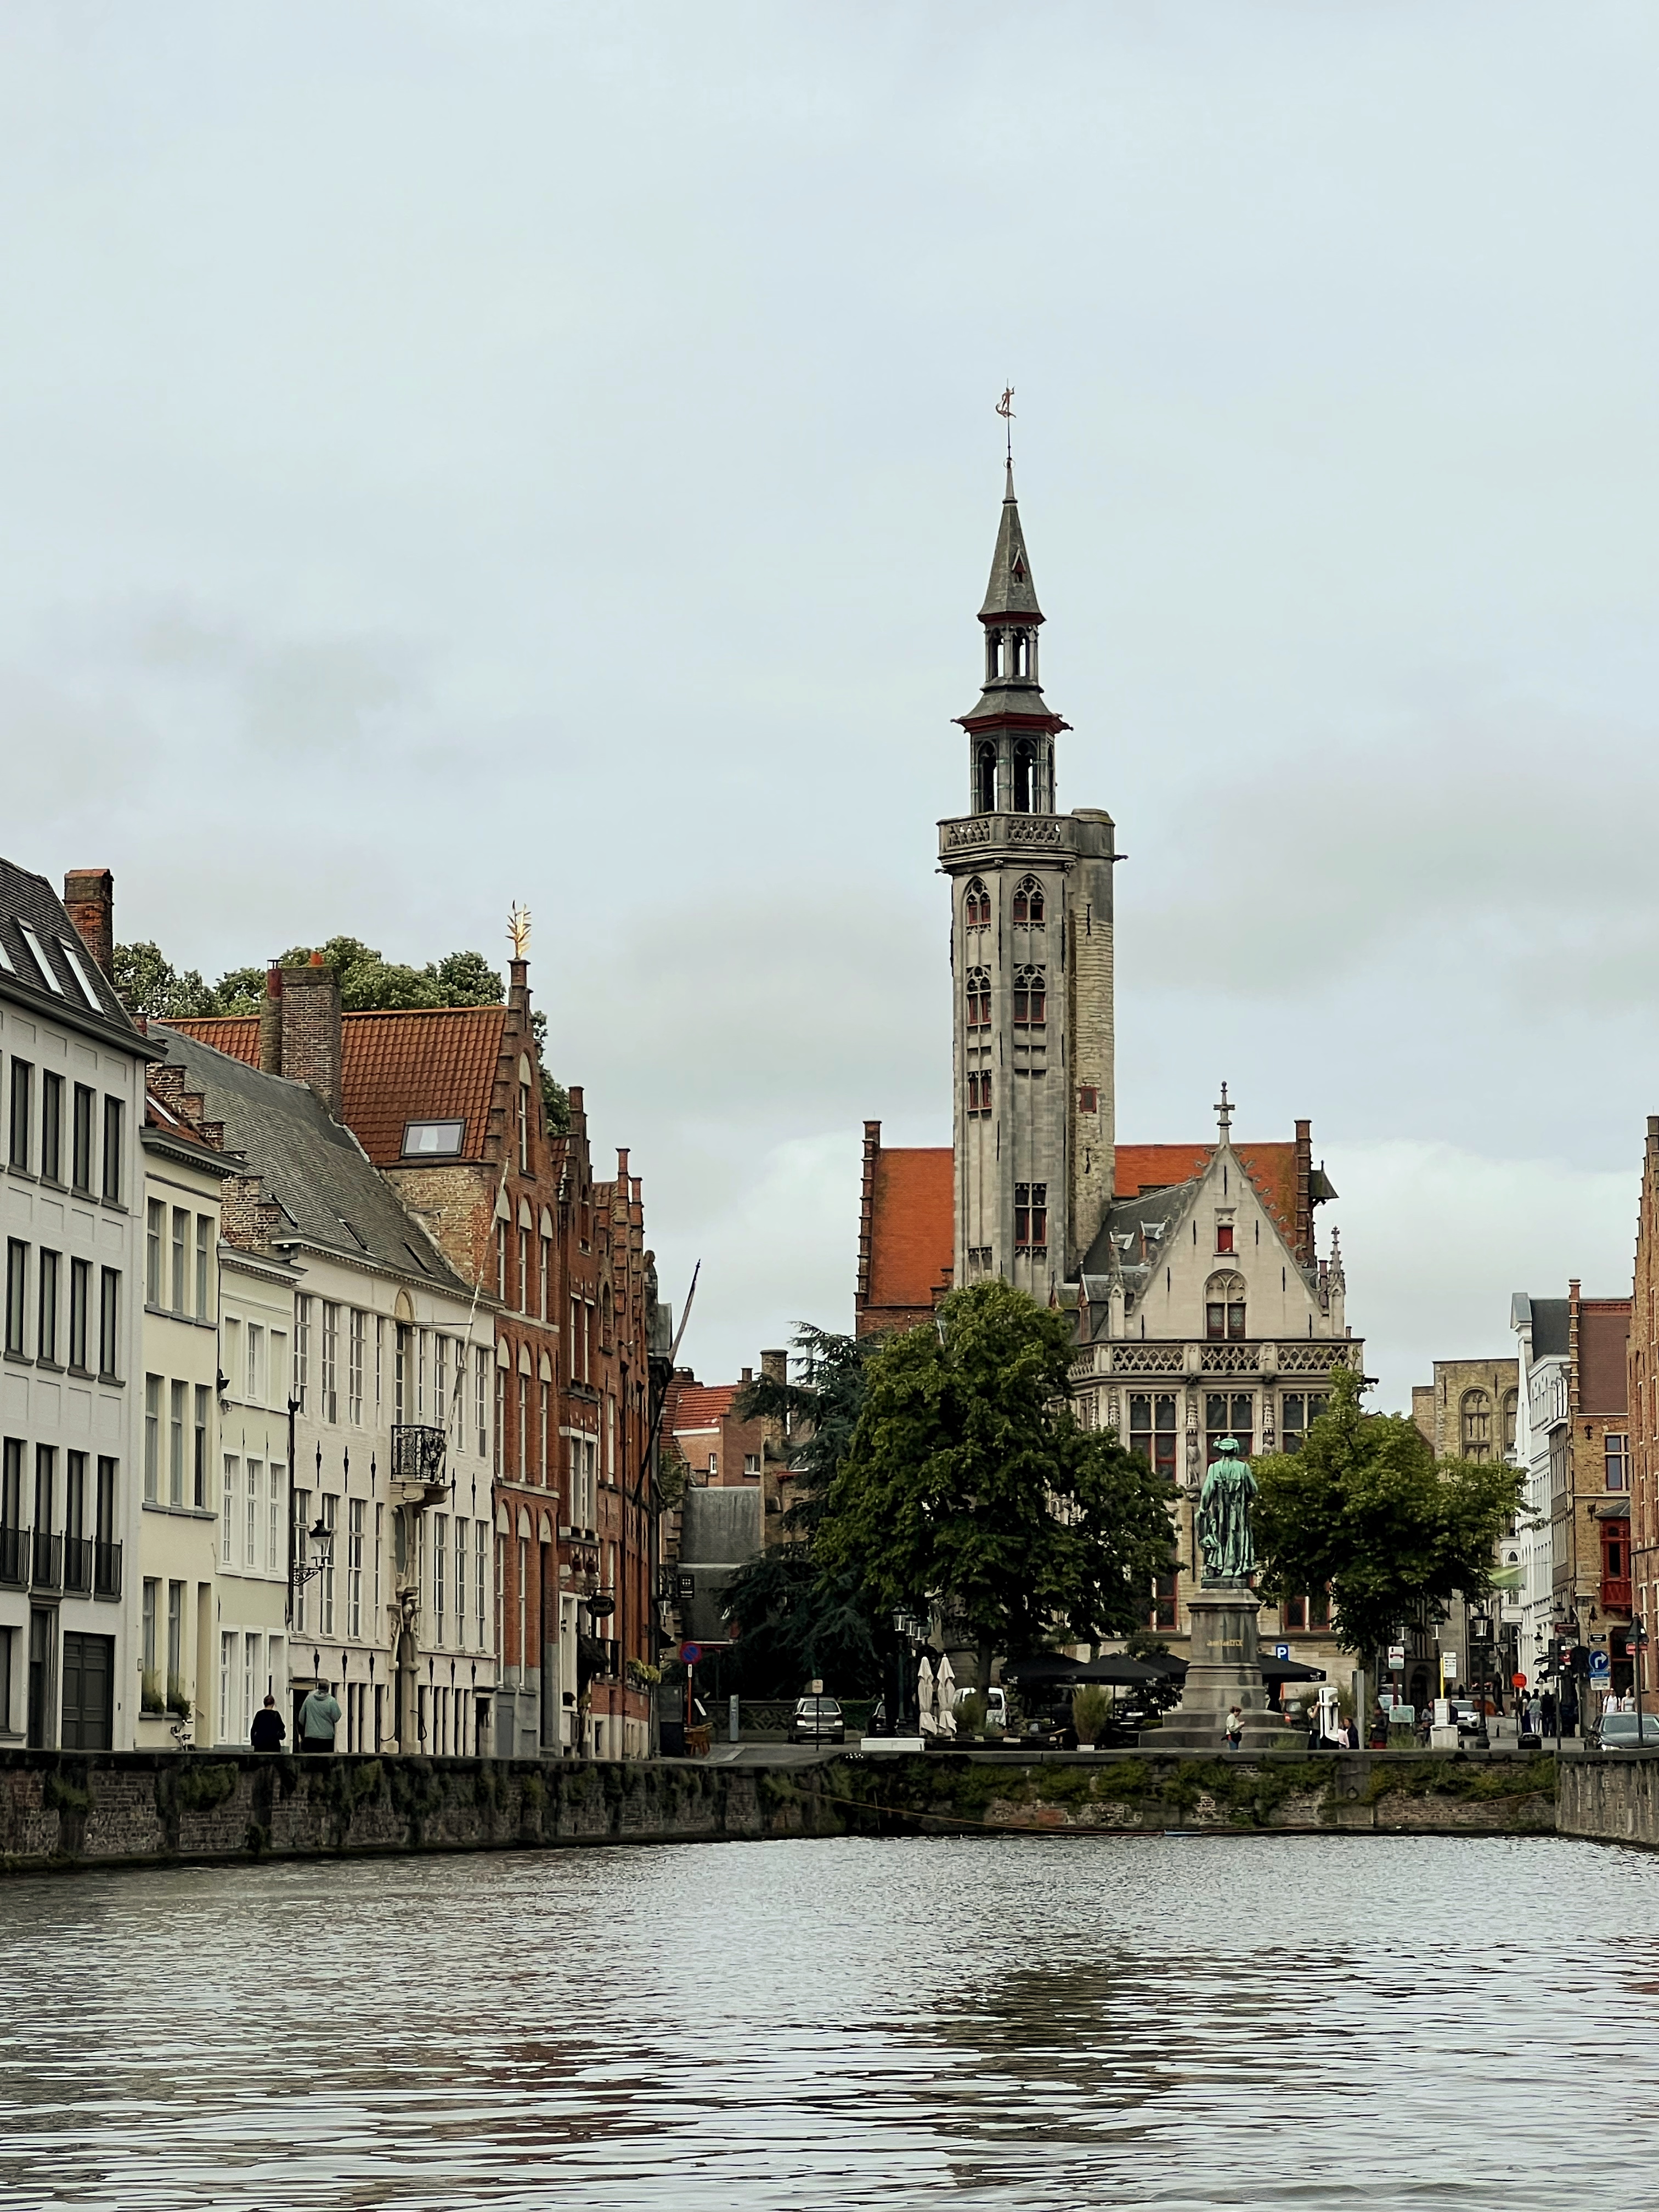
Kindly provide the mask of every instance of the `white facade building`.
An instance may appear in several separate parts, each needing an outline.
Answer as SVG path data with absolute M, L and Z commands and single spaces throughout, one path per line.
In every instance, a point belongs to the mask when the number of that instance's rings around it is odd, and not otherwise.
M 0 1363 L 0 1743 L 64 1749 L 133 1747 L 139 1705 L 135 1592 L 139 1532 L 143 1176 L 140 1141 L 147 1048 L 55 892 L 43 879 L 0 860 L 0 1042 L 6 1136 L 1 1194 L 5 1262 L 3 1359 Z M 71 899 L 109 909 L 110 878 L 102 872 L 69 879 Z

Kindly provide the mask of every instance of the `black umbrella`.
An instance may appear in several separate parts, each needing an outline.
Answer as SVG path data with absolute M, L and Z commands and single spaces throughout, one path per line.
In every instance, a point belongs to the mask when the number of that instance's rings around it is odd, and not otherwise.
M 1042 1654 L 1008 1663 L 1003 1669 L 1004 1679 L 1018 1686 L 1036 1688 L 1065 1684 L 1107 1684 L 1122 1686 L 1139 1686 L 1165 1679 L 1162 1668 L 1127 1656 L 1109 1655 L 1091 1662 L 1073 1660 L 1062 1655 Z
M 1324 1670 L 1301 1662 L 1269 1656 L 1260 1659 L 1260 1673 L 1264 1682 L 1311 1681 L 1325 1681 L 1328 1678 Z

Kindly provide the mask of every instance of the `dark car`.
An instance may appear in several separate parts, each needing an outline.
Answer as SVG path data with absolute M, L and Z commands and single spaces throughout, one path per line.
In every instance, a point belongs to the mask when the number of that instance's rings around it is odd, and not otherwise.
M 1589 1748 L 1607 1751 L 1644 1749 L 1650 1743 L 1659 1747 L 1659 1714 L 1611 1711 L 1604 1713 L 1590 1731 Z
M 823 1695 L 808 1695 L 799 1699 L 789 1723 L 788 1740 L 793 1742 L 846 1742 L 845 1721 L 838 1700 Z

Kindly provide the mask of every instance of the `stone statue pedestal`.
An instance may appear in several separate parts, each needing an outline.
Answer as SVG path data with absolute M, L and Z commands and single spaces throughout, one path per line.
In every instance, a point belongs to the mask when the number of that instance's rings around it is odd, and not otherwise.
M 1143 1749 L 1214 1753 L 1226 1748 L 1227 1717 L 1235 1704 L 1242 1710 L 1241 1749 L 1247 1752 L 1285 1747 L 1289 1740 L 1284 1722 L 1269 1708 L 1261 1674 L 1257 1623 L 1261 1601 L 1252 1589 L 1241 1586 L 1202 1588 L 1190 1595 L 1191 1656 L 1181 1704 L 1158 1729 L 1140 1733 Z

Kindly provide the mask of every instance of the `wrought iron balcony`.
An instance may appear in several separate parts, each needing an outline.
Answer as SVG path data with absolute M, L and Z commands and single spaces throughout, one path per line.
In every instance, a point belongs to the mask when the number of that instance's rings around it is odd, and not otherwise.
M 17 1527 L 7 1525 L 0 1528 L 0 1586 L 24 1588 L 28 1583 L 29 1531 Z
M 447 1469 L 447 1433 L 443 1429 L 431 1425 L 397 1425 L 392 1430 L 392 1480 L 403 1486 L 407 1500 L 429 1504 L 447 1495 L 453 1483 Z
M 93 1586 L 94 1563 L 93 1559 L 94 1546 L 91 1540 L 66 1536 L 64 1540 L 64 1589 L 68 1593 L 86 1595 L 90 1593 Z
M 63 1589 L 63 1538 L 49 1532 L 38 1529 L 33 1532 L 31 1585 L 35 1589 L 55 1591 Z

